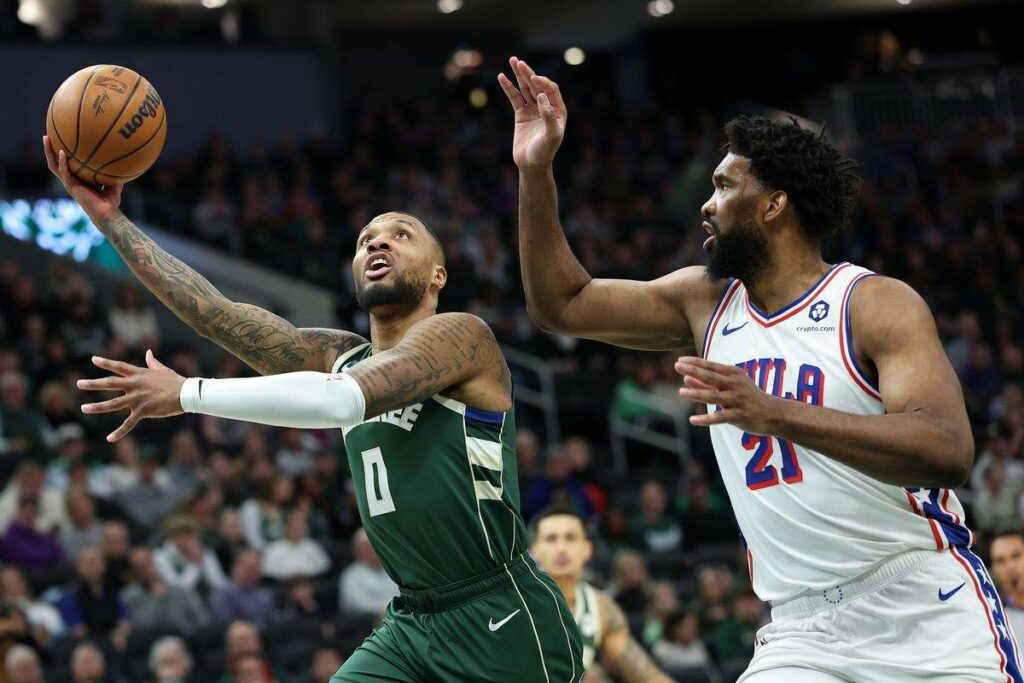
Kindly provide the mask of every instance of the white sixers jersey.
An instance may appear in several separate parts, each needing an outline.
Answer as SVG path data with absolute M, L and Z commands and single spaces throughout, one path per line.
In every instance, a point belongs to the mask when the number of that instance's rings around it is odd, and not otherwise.
M 747 547 L 753 588 L 761 599 L 777 603 L 851 580 L 890 557 L 907 550 L 971 545 L 974 536 L 963 523 L 964 513 L 961 504 L 949 489 L 909 489 L 884 483 L 819 453 L 775 437 L 749 435 L 731 424 L 710 427 L 715 454 Z M 774 395 L 856 414 L 879 415 L 885 411 L 875 384 L 862 372 L 852 354 L 847 302 L 858 282 L 874 273 L 852 264 L 836 264 L 802 297 L 770 316 L 753 306 L 741 281 L 730 281 L 709 321 L 702 356 L 712 361 L 742 367 L 762 390 Z

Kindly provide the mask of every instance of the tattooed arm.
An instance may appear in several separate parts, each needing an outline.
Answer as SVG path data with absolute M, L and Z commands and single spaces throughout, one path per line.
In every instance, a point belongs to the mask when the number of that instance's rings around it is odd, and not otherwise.
M 648 654 L 631 635 L 623 612 L 610 596 L 598 591 L 598 598 L 600 617 L 603 622 L 601 648 L 601 658 L 607 668 L 616 673 L 626 683 L 671 683 L 671 678 L 661 671 Z
M 510 374 L 489 327 L 479 318 L 462 312 L 431 316 L 413 325 L 395 347 L 366 359 L 345 373 L 295 372 L 263 377 L 236 379 L 183 378 L 147 353 L 146 368 L 95 357 L 92 362 L 116 376 L 78 381 L 79 389 L 124 391 L 123 395 L 103 402 L 83 405 L 85 413 L 105 413 L 128 409 L 131 413 L 121 426 L 106 438 L 115 442 L 131 431 L 141 418 L 174 416 L 184 411 L 277 426 L 304 428 L 347 428 L 380 414 L 424 401 L 431 396 L 442 392 L 475 408 L 494 412 L 507 410 L 512 403 Z
M 56 153 L 45 136 L 42 142 L 48 167 L 61 181 L 69 193 L 82 207 L 99 231 L 110 241 L 133 273 L 165 305 L 199 334 L 213 341 L 263 375 L 303 370 L 328 371 L 338 355 L 366 341 L 357 335 L 344 331 L 314 328 L 298 329 L 277 315 L 253 305 L 233 302 L 222 295 L 208 280 L 162 249 L 119 211 L 122 185 L 113 185 L 100 189 L 80 181 L 69 172 L 65 152 Z

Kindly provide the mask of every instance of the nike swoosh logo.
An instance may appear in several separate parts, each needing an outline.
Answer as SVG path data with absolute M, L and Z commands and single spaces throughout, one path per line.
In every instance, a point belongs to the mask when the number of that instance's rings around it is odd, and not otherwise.
M 722 332 L 723 336 L 727 336 L 733 333 L 738 331 L 744 327 L 749 323 L 747 321 L 741 325 L 730 329 L 727 323 Z
M 947 593 L 943 593 L 941 587 L 938 591 L 938 599 L 941 601 L 947 601 L 960 590 L 963 588 L 966 582 L 964 582 L 954 589 Z
M 518 609 L 500 621 L 496 623 L 491 618 L 489 621 L 488 627 L 491 632 L 495 632 L 498 630 L 522 610 Z

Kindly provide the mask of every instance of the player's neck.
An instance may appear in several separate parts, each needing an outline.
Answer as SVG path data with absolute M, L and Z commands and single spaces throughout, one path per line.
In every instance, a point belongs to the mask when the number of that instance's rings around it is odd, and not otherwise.
M 373 350 L 375 354 L 385 351 L 397 345 L 409 329 L 418 322 L 436 313 L 436 309 L 421 305 L 413 309 L 393 310 L 383 310 L 383 306 L 374 309 L 370 316 L 370 336 Z
M 579 577 L 557 577 L 555 581 L 562 593 L 571 611 L 575 609 L 576 590 L 579 582 Z
M 771 262 L 752 282 L 743 281 L 752 302 L 762 310 L 770 314 L 790 304 L 813 286 L 831 266 L 821 259 L 820 251 L 816 249 L 781 249 L 772 255 Z

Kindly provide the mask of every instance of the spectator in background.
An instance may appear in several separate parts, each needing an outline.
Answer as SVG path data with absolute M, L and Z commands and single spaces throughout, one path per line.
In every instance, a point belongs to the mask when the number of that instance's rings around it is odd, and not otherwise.
M 114 462 L 94 471 L 91 478 L 95 495 L 105 498 L 112 498 L 136 485 L 140 479 L 139 452 L 138 443 L 133 436 L 129 434 L 113 444 Z
M 263 482 L 257 497 L 246 500 L 240 508 L 241 520 L 246 541 L 253 550 L 262 551 L 268 543 L 283 538 L 285 509 L 291 500 L 294 493 L 293 481 L 288 476 L 273 476 L 268 480 Z
M 101 355 L 107 342 L 108 336 L 105 322 L 98 318 L 95 312 L 94 302 L 90 293 L 79 293 L 70 298 L 61 316 L 62 323 L 60 329 L 63 339 L 67 340 L 72 357 L 79 359 L 87 359 L 94 355 Z
M 364 530 L 360 527 L 352 535 L 352 545 L 354 560 L 341 574 L 339 581 L 339 595 L 341 612 L 346 615 L 377 615 L 384 609 L 390 599 L 399 595 L 398 587 L 382 567 L 378 558 Z
M 115 590 L 119 590 L 134 579 L 130 558 L 130 544 L 129 531 L 127 525 L 120 521 L 113 520 L 104 523 L 103 530 L 103 538 L 101 547 L 107 565 L 106 580 Z
M 263 555 L 263 575 L 281 582 L 297 578 L 306 578 L 318 576 L 327 571 L 331 565 L 330 559 L 323 547 L 316 541 L 308 537 L 307 514 L 301 509 L 296 508 L 288 513 L 284 538 L 269 544 L 265 549 Z
M 345 661 L 337 648 L 329 645 L 323 645 L 314 650 L 310 667 L 308 674 L 299 679 L 297 683 L 321 683 L 330 679 L 340 668 Z
M 45 418 L 28 404 L 28 384 L 24 376 L 17 371 L 9 370 L 0 373 L 0 457 L 8 458 L 36 452 L 42 449 L 45 443 L 44 435 Z
M 243 657 L 253 655 L 260 657 L 263 655 L 262 641 L 254 624 L 244 620 L 233 621 L 228 627 L 225 636 L 225 675 L 222 681 L 231 683 L 233 673 L 237 664 Z
M 984 488 L 977 493 L 973 503 L 974 521 L 978 531 L 987 534 L 998 534 L 1021 527 L 1018 501 L 1023 488 L 1019 485 L 1013 486 L 1006 479 L 1002 462 L 995 461 L 989 465 L 984 476 Z
M 39 513 L 35 522 L 35 528 L 41 532 L 49 532 L 62 527 L 66 524 L 65 502 L 62 493 L 46 485 L 43 470 L 36 462 L 26 461 L 19 465 L 15 475 L 0 497 L 0 530 L 6 529 L 17 514 L 18 502 L 22 496 L 35 497 L 39 503 Z
M 184 641 L 176 636 L 165 636 L 154 642 L 150 650 L 149 659 L 149 666 L 154 676 L 153 683 L 190 683 L 193 679 L 193 660 Z
M 684 677 L 679 672 L 690 670 L 702 671 L 707 677 L 711 661 L 708 652 L 701 638 L 700 620 L 697 614 L 691 613 L 676 613 L 666 620 L 664 637 L 653 646 L 652 653 L 657 661 L 671 674 L 675 673 L 677 677 Z
M 71 656 L 71 670 L 73 683 L 108 683 L 106 658 L 100 648 L 90 642 L 83 642 L 75 647 Z
M 9 648 L 4 656 L 4 665 L 7 675 L 6 679 L 8 683 L 45 683 L 39 657 L 34 649 L 24 644 L 16 644 Z
M 48 429 L 44 437 L 48 439 L 48 446 L 56 446 L 54 439 L 57 430 L 60 426 L 71 423 L 83 425 L 83 416 L 78 406 L 73 404 L 74 398 L 66 385 L 56 380 L 49 380 L 39 390 L 37 402 Z
M 117 291 L 115 303 L 108 309 L 107 318 L 108 325 L 114 337 L 130 349 L 139 352 L 155 347 L 160 337 L 157 316 L 154 309 L 145 302 L 138 288 L 128 285 L 122 285 Z
M 154 562 L 160 578 L 169 585 L 197 591 L 200 596 L 207 596 L 227 585 L 228 581 L 216 555 L 202 544 L 195 521 L 190 515 L 175 515 L 168 519 L 166 525 L 167 539 L 161 547 L 154 552 Z
M 213 548 L 222 567 L 232 567 L 238 554 L 250 549 L 244 537 L 240 514 L 238 510 L 230 508 L 224 508 L 220 514 L 215 543 Z
M 68 522 L 60 532 L 60 542 L 67 557 L 75 557 L 82 548 L 90 545 L 97 546 L 101 544 L 103 539 L 103 525 L 96 519 L 95 510 L 95 504 L 86 492 L 77 489 L 68 492 L 65 498 Z
M 710 640 L 716 659 L 721 666 L 737 674 L 744 671 L 753 654 L 756 632 L 765 622 L 764 605 L 750 588 L 743 588 L 733 595 L 729 617 L 719 625 L 715 632 L 710 634 Z
M 211 593 L 209 600 L 214 615 L 223 623 L 229 623 L 243 618 L 261 628 L 267 624 L 274 608 L 274 597 L 270 590 L 259 585 L 261 573 L 261 559 L 259 554 L 253 551 L 248 551 L 239 555 L 232 568 L 231 580 Z
M 698 593 L 692 607 L 701 619 L 700 630 L 704 633 L 713 634 L 730 616 L 729 599 L 733 585 L 733 578 L 728 568 L 721 566 L 704 566 L 697 569 L 697 579 Z
M 167 474 L 160 466 L 155 449 L 145 448 L 140 451 L 139 480 L 131 487 L 120 492 L 115 499 L 136 525 L 147 531 L 152 531 L 173 508 L 180 498 L 180 492 L 173 487 Z
M 608 592 L 622 608 L 627 615 L 634 616 L 643 614 L 646 607 L 648 575 L 643 556 L 634 550 L 621 550 L 614 555 L 612 562 L 612 574 Z
M 639 494 L 640 512 L 630 523 L 630 535 L 634 547 L 646 553 L 671 553 L 680 550 L 683 540 L 683 531 L 679 523 L 667 515 L 669 500 L 664 487 L 660 482 L 651 480 L 644 483 Z
M 664 634 L 665 621 L 671 615 L 680 610 L 680 602 L 674 585 L 668 581 L 657 581 L 650 584 L 642 636 L 642 641 L 650 645 L 658 641 Z
M 279 679 L 275 675 L 268 661 L 259 655 L 247 654 L 238 658 L 234 668 L 234 683 L 279 683 Z
M 990 550 L 991 560 L 991 570 L 997 587 L 1000 592 L 1008 619 L 1015 634 L 1024 634 L 1024 534 L 1018 531 L 998 535 L 993 539 Z
M 588 497 L 586 485 L 574 476 L 574 463 L 561 448 L 553 447 L 548 451 L 544 475 L 534 479 L 525 493 L 522 506 L 524 518 L 529 519 L 539 511 L 551 505 L 562 505 L 576 509 L 586 518 L 590 518 L 595 510 Z
M 298 477 L 313 470 L 314 464 L 314 455 L 319 448 L 319 443 L 314 435 L 307 430 L 285 429 L 281 434 L 279 446 L 275 456 L 275 461 L 279 469 L 288 477 Z
M 985 480 L 989 468 L 995 463 L 1000 463 L 1003 467 L 1003 475 L 1010 489 L 1024 488 L 1024 462 L 1015 458 L 1014 454 L 1020 452 L 1024 430 L 1016 434 L 1007 422 L 1000 420 L 989 425 L 986 431 L 986 439 L 982 450 L 976 459 L 970 477 L 970 485 L 978 493 L 986 487 Z
M 30 590 L 24 576 L 18 568 L 13 566 L 7 566 L 0 570 L 0 599 L 18 607 L 25 615 L 37 642 L 47 646 L 56 637 L 60 636 L 64 630 L 64 624 L 59 612 L 54 606 L 47 602 L 35 599 Z
M 46 481 L 48 486 L 65 494 L 69 487 L 69 471 L 73 466 L 85 462 L 88 448 L 85 438 L 85 430 L 79 423 L 71 422 L 59 426 L 55 432 L 56 440 L 57 457 L 51 461 L 47 468 L 46 475 Z
M 97 547 L 87 547 L 79 552 L 76 561 L 76 584 L 56 603 L 67 629 L 76 638 L 88 637 L 98 638 L 109 637 L 116 650 L 123 650 L 132 629 L 125 605 L 114 588 L 105 581 L 106 565 L 102 552 Z
M 121 594 L 134 625 L 141 629 L 170 628 L 187 635 L 203 628 L 212 621 L 209 611 L 195 589 L 169 585 L 162 579 L 156 569 L 152 553 L 148 548 L 140 547 L 132 550 L 131 557 L 135 581 L 124 589 Z
M 238 230 L 237 221 L 237 211 L 225 193 L 222 183 L 211 183 L 207 189 L 203 197 L 195 207 L 193 213 L 193 221 L 198 234 L 204 241 L 237 253 L 241 251 L 241 236 Z
M 18 567 L 34 578 L 51 576 L 66 563 L 66 557 L 54 533 L 41 533 L 36 528 L 39 512 L 39 500 L 35 495 L 26 494 L 19 498 L 17 516 L 0 538 L 0 560 Z
M 337 606 L 325 604 L 317 597 L 315 585 L 312 580 L 305 578 L 301 578 L 290 581 L 287 585 L 282 604 L 274 613 L 273 618 L 277 622 L 305 619 L 314 619 L 320 622 L 326 635 L 333 631 L 332 617 L 336 614 Z
M 167 465 L 165 469 L 171 485 L 179 497 L 183 497 L 200 484 L 200 469 L 203 463 L 204 457 L 200 443 L 194 432 L 186 429 L 180 429 L 172 435 L 170 442 Z

